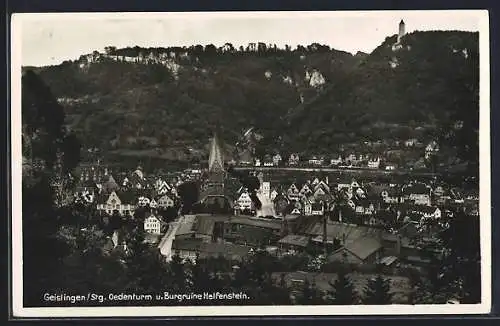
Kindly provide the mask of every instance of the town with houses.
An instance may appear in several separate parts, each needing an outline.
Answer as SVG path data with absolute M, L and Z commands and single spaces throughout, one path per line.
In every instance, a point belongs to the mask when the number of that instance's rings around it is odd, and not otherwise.
M 360 142 L 346 143 L 326 153 L 314 153 L 314 148 L 300 153 L 271 150 L 261 155 L 256 155 L 253 126 L 244 135 L 244 144 L 236 143 L 234 154 L 229 154 L 218 131 L 210 138 L 207 155 L 201 160 L 186 162 L 187 168 L 165 167 L 158 169 L 139 163 L 134 169 L 129 169 L 94 148 L 83 148 L 89 155 L 77 168 L 71 193 L 66 193 L 62 183 L 57 184 L 59 206 L 83 205 L 107 238 L 102 250 L 107 255 L 126 256 L 133 241 L 129 225 L 139 226 L 144 235 L 144 243 L 153 248 L 169 263 L 176 257 L 194 264 L 200 258 L 224 258 L 236 268 L 255 252 L 264 251 L 277 257 L 306 257 L 306 265 L 297 267 L 289 282 L 292 288 L 309 273 L 338 273 L 340 265 L 350 265 L 350 270 L 369 275 L 379 274 L 408 277 L 402 272 L 404 268 L 423 271 L 445 255 L 440 233 L 449 228 L 455 216 L 464 214 L 471 219 L 479 219 L 479 188 L 477 178 L 451 172 L 464 163 L 428 133 L 436 126 L 409 123 L 404 136 L 393 134 L 386 138 L 368 135 Z M 188 52 L 178 51 L 158 53 L 129 48 L 117 54 L 115 47 L 106 47 L 104 53 L 95 52 L 79 57 L 78 68 L 84 71 L 94 63 L 108 61 L 165 65 L 172 73 L 177 80 L 183 59 L 190 60 Z M 305 79 L 309 86 L 320 89 L 326 81 L 320 70 L 306 69 Z M 402 49 L 402 37 L 406 34 L 405 25 L 401 19 L 396 43 L 392 45 L 393 53 Z M 245 50 L 258 52 L 263 47 L 274 47 L 261 43 L 249 43 Z M 61 97 L 57 101 L 64 105 L 83 100 Z M 228 43 L 216 50 L 224 53 L 236 50 Z M 378 127 L 382 130 L 395 130 L 402 126 L 386 124 Z M 407 299 L 394 299 L 392 303 L 409 303 Z M 289 76 L 283 76 L 283 83 L 294 83 Z M 398 66 L 397 59 L 388 62 L 393 69 Z M 263 73 L 268 80 L 273 76 L 270 70 Z M 23 167 L 31 162 L 23 156 Z M 453 51 L 468 57 L 466 52 Z M 186 144 L 188 152 L 195 150 Z
M 421 249 L 433 244 L 439 249 L 437 234 L 445 229 L 456 212 L 462 211 L 478 219 L 478 193 L 442 182 L 437 176 L 397 176 L 397 167 L 380 166 L 380 159 L 368 161 L 362 171 L 379 173 L 364 174 L 355 169 L 349 169 L 353 163 L 363 161 L 363 157 L 352 156 L 335 158 L 328 162 L 315 157 L 303 163 L 296 153 L 284 160 L 278 153 L 261 163 L 257 158 L 249 166 L 248 162 L 229 162 L 225 159 L 216 134 L 211 140 L 208 166 L 188 169 L 167 174 L 146 173 L 141 166 L 131 171 L 120 172 L 99 162 L 82 166 L 75 200 L 93 206 L 103 222 L 119 216 L 125 222 L 138 218 L 137 211 L 143 212 L 140 218 L 147 236 L 145 240 L 160 251 L 168 262 L 174 254 L 193 261 L 196 257 L 222 257 L 239 262 L 254 250 L 265 250 L 277 256 L 303 254 L 309 255 L 314 269 L 320 269 L 323 263 L 341 261 L 356 265 L 376 265 L 391 269 L 401 266 L 425 267 L 429 255 Z M 199 189 L 198 200 L 190 210 L 184 210 L 180 189 L 184 183 L 194 183 Z M 118 228 L 110 231 L 107 251 L 127 251 L 127 241 Z M 259 189 L 248 189 L 227 171 L 240 168 L 259 180 Z M 424 148 L 423 156 L 428 156 L 440 149 L 434 141 Z M 291 173 L 285 169 L 298 166 L 307 167 Z M 280 177 L 280 171 L 288 174 Z

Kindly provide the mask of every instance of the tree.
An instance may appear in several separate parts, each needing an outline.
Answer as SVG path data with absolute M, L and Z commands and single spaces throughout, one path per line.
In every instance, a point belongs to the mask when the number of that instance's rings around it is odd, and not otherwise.
M 206 54 L 212 56 L 210 55 L 215 55 L 217 52 L 217 48 L 212 44 L 208 44 L 210 45 L 206 45 L 204 50 Z
M 111 55 L 115 54 L 115 53 L 117 49 L 115 46 L 106 46 L 104 49 L 106 54 Z
M 182 209 L 181 214 L 185 214 L 189 213 L 192 209 L 194 204 L 198 201 L 199 197 L 199 192 L 198 185 L 194 182 L 186 182 L 181 184 L 178 188 L 178 192 L 181 199 L 182 205 Z
M 432 248 L 422 248 L 429 253 L 431 263 L 426 276 L 418 285 L 416 296 L 420 302 L 427 303 L 444 303 L 450 299 L 457 299 L 462 303 L 467 303 L 472 304 L 481 302 L 481 271 L 479 225 L 479 218 L 467 215 L 463 212 L 457 212 L 454 217 L 449 223 L 449 227 L 441 232 L 439 236 L 443 250 L 438 253 Z M 468 239 L 468 241 L 463 241 L 463 239 Z
M 168 269 L 167 276 L 169 280 L 167 288 L 173 293 L 185 293 L 189 286 L 189 282 L 186 265 L 181 257 L 177 254 L 172 256 L 172 260 L 168 264 Z
M 128 250 L 125 257 L 125 277 L 123 286 L 127 291 L 131 291 L 137 293 L 148 293 L 169 288 L 170 284 L 170 279 L 168 275 L 167 264 L 163 256 L 155 249 L 145 242 L 145 231 L 141 226 L 137 226 L 130 234 L 127 240 L 127 246 Z
M 199 254 L 197 254 L 194 263 L 190 264 L 191 284 L 192 290 L 196 292 L 201 292 L 208 291 L 213 289 L 212 278 L 206 264 L 200 259 Z
M 357 303 L 357 294 L 355 290 L 354 286 L 351 280 L 347 274 L 344 269 L 340 269 L 337 279 L 333 282 L 330 281 L 330 286 L 333 288 L 328 293 L 329 302 L 336 305 L 351 305 Z
M 384 279 L 379 273 L 374 279 L 369 280 L 364 292 L 363 304 L 374 305 L 383 305 L 390 304 L 393 296 L 390 292 L 390 282 L 388 279 Z
M 24 145 L 30 149 L 22 151 L 26 154 L 25 159 L 29 168 L 23 170 L 22 188 L 23 252 L 24 304 L 29 305 L 38 304 L 43 293 L 48 290 L 58 288 L 63 272 L 63 258 L 72 251 L 63 238 L 57 236 L 61 223 L 62 215 L 69 212 L 55 208 L 55 192 L 54 181 L 58 180 L 63 182 L 67 175 L 77 164 L 78 156 L 74 156 L 74 149 L 67 145 L 68 141 L 72 142 L 72 147 L 77 146 L 64 125 L 65 116 L 63 108 L 59 105 L 49 89 L 33 71 L 26 71 L 22 77 L 22 122 Z
M 327 303 L 324 301 L 322 294 L 317 288 L 314 279 L 311 285 L 311 283 L 307 277 L 306 279 L 303 286 L 302 292 L 299 298 L 297 303 L 303 305 L 318 305 Z

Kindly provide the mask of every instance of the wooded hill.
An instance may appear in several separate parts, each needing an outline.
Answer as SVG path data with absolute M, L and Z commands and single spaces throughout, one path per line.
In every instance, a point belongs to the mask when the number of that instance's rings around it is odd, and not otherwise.
M 135 151 L 140 155 L 165 155 L 183 160 L 195 154 L 203 157 L 210 135 L 219 127 L 226 144 L 234 144 L 245 130 L 251 127 L 263 137 L 260 143 L 261 151 L 296 151 L 306 154 L 335 152 L 341 144 L 374 139 L 406 139 L 413 136 L 416 130 L 425 130 L 425 137 L 436 138 L 457 148 L 466 160 L 477 160 L 479 78 L 478 33 L 451 31 L 415 32 L 404 36 L 401 45 L 395 46 L 396 35 L 389 37 L 369 55 L 361 53 L 354 55 L 318 44 L 281 49 L 261 43 L 236 50 L 229 43 L 220 48 L 198 45 L 187 48 L 107 48 L 104 54 L 95 52 L 57 66 L 44 67 L 35 69 L 65 109 L 68 123 L 88 147 L 94 146 L 106 151 Z

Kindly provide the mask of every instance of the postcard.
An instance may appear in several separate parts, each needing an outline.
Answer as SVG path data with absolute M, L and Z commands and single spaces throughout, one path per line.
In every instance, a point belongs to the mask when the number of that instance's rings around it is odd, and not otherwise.
M 489 34 L 488 12 L 483 10 L 443 10 L 437 11 L 208 12 L 186 13 L 61 13 L 13 14 L 11 22 L 11 260 L 12 308 L 14 317 L 253 316 L 450 314 L 477 314 L 491 311 L 491 232 Z

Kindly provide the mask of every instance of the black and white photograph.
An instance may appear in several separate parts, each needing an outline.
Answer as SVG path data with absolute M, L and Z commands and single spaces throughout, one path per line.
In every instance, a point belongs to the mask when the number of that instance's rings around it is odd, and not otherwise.
M 14 317 L 244 316 L 448 314 L 487 314 L 491 308 L 491 248 L 489 30 L 487 10 L 442 10 L 438 11 L 402 11 L 63 13 L 13 14 L 11 24 L 11 190 L 12 301 Z

